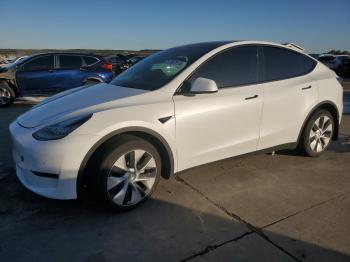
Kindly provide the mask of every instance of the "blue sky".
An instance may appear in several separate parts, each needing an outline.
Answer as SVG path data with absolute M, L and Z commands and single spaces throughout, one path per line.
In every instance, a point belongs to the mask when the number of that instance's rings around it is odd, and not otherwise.
M 304 47 L 309 52 L 321 52 L 335 49 L 350 50 L 350 0 L 279 0 L 273 1 L 263 0 L 259 1 L 247 0 L 236 1 L 214 0 L 209 1 L 191 0 L 186 1 L 178 0 L 143 0 L 104 1 L 74 0 L 44 1 L 34 0 L 1 0 L 0 7 L 1 12 L 0 43 L 0 48 L 58 48 L 62 49 L 77 48 L 110 49 L 161 49 L 183 44 L 203 41 L 241 39 L 264 40 L 279 42 L 294 42 Z

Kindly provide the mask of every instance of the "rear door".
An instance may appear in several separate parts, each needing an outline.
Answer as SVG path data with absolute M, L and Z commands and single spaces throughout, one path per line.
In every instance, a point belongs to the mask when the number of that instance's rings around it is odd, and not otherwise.
M 89 74 L 88 70 L 85 69 L 82 57 L 80 55 L 60 54 L 56 56 L 56 71 L 55 75 L 56 83 L 55 89 L 56 88 L 62 91 L 76 87 L 81 86 L 83 81 L 86 79 Z
M 22 64 L 16 73 L 16 80 L 20 90 L 22 94 L 27 95 L 39 94 L 43 94 L 47 92 L 51 87 L 54 83 L 53 73 L 54 73 L 54 55 L 42 55 L 40 56 L 36 56 Z
M 293 143 L 297 141 L 300 130 L 307 113 L 317 103 L 318 95 L 318 91 L 317 84 L 309 73 L 312 71 L 316 64 L 314 60 L 302 54 L 284 48 L 269 46 L 262 46 L 261 49 L 263 51 L 262 80 L 264 82 L 264 101 L 261 125 L 260 130 L 260 137 L 258 149 L 264 149 L 279 145 Z

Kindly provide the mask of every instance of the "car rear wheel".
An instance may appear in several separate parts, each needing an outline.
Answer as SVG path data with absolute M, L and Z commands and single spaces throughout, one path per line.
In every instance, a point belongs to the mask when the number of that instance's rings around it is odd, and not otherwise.
M 154 146 L 147 141 L 134 136 L 122 136 L 105 146 L 95 163 L 96 167 L 93 176 L 91 186 L 97 197 L 107 208 L 118 211 L 126 211 L 135 208 L 149 198 L 153 192 L 159 180 L 161 171 L 161 160 L 158 152 Z
M 87 80 L 82 84 L 85 86 L 90 85 L 94 85 L 102 82 L 98 81 L 99 80 L 89 80 L 91 79 Z
M 5 83 L 0 83 L 0 107 L 5 107 L 10 106 L 13 102 L 15 98 L 15 93 L 11 87 L 10 87 Z
M 305 154 L 312 157 L 316 157 L 320 155 L 327 149 L 331 142 L 334 130 L 334 120 L 332 116 L 328 111 L 324 110 L 320 110 L 313 114 L 313 115 L 309 120 L 305 129 L 303 135 L 300 145 L 301 150 Z

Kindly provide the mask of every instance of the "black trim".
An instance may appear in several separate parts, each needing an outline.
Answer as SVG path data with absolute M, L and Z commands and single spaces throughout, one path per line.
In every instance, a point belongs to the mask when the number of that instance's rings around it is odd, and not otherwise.
M 197 94 L 211 94 L 218 93 L 218 90 L 214 90 L 216 91 L 190 91 L 182 92 L 181 95 L 188 96 L 195 96 Z
M 160 123 L 161 122 L 163 125 L 165 123 L 173 117 L 174 116 L 168 116 L 166 117 L 160 118 L 158 119 Z
M 295 150 L 297 147 L 297 142 L 290 142 L 292 143 L 287 143 L 279 145 L 264 149 L 258 150 L 254 153 L 268 153 L 273 151 L 290 150 Z
M 203 166 L 210 164 L 216 163 L 229 159 L 235 159 L 252 155 L 254 155 L 266 153 L 271 153 L 272 151 L 291 150 L 295 150 L 297 147 L 297 142 L 290 142 L 292 143 L 288 143 L 275 146 L 264 149 L 258 150 L 243 154 L 225 158 L 211 162 L 188 168 L 180 171 L 176 173 L 176 175 L 180 174 L 183 172 Z
M 59 175 L 58 174 L 48 173 L 47 173 L 36 171 L 31 170 L 30 172 L 37 176 L 42 177 L 49 178 L 58 179 L 59 177 Z

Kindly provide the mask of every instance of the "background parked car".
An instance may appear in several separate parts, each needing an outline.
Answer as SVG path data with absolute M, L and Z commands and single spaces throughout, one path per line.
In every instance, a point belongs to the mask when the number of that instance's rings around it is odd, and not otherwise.
M 135 56 L 127 60 L 128 67 L 130 67 L 135 64 L 137 63 L 146 57 L 147 56 Z
M 49 95 L 86 84 L 90 84 L 102 82 L 109 82 L 113 79 L 114 75 L 112 71 L 112 64 L 106 61 L 100 56 L 82 54 L 62 53 L 45 53 L 31 56 L 9 66 L 5 67 L 0 70 L 0 107 L 7 106 L 13 102 L 15 97 L 25 95 Z
M 339 76 L 342 76 L 347 73 L 345 72 L 348 71 L 349 63 L 350 56 L 346 55 L 338 55 L 331 61 L 329 61 L 329 67 L 336 72 Z
M 320 55 L 315 53 L 312 53 L 308 55 L 310 55 L 310 56 L 318 60 L 318 59 Z
M 128 57 L 125 56 L 121 54 L 116 54 L 118 55 L 113 55 L 105 57 L 106 60 L 112 64 L 112 68 L 113 72 L 117 75 L 119 74 L 127 68 L 127 63 Z
M 350 56 L 342 58 L 341 64 L 338 69 L 338 75 L 345 77 L 350 77 Z
M 339 76 L 348 76 L 349 74 L 349 62 L 350 56 L 348 55 L 335 55 L 325 54 L 327 55 L 322 55 L 317 59 L 326 65 L 331 69 L 335 71 Z
M 323 54 L 319 56 L 318 59 L 321 62 L 327 66 L 330 67 L 331 63 L 330 62 L 334 60 L 336 56 L 335 55 L 327 54 Z

